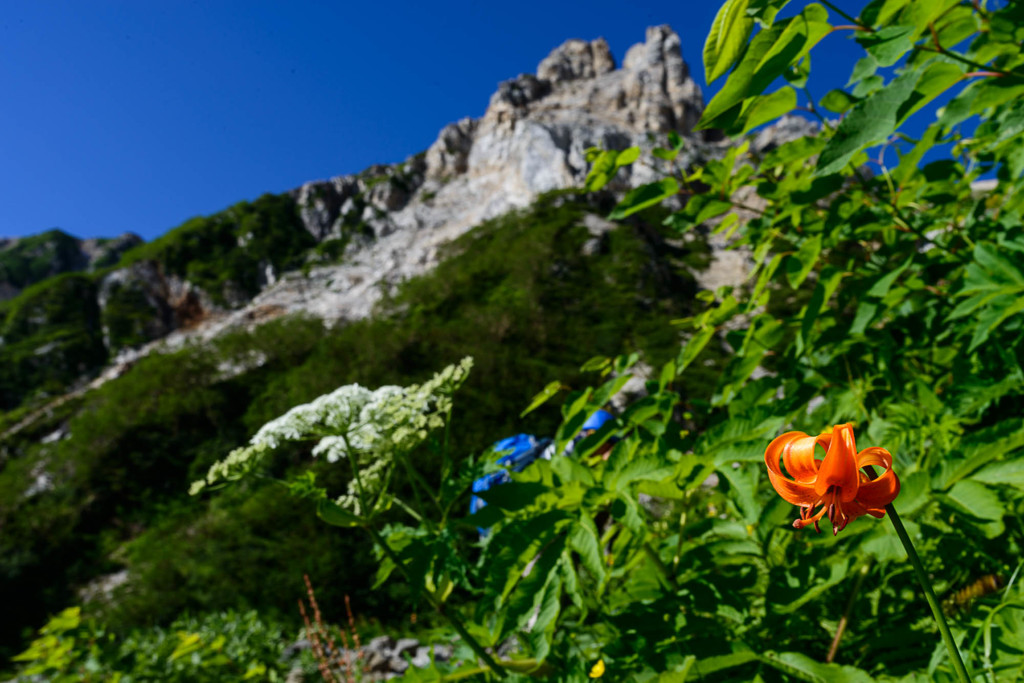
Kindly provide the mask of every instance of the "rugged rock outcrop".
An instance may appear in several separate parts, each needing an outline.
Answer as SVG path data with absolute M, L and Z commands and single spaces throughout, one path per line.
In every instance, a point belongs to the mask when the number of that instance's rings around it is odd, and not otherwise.
M 499 85 L 481 119 L 466 118 L 445 126 L 429 149 L 398 164 L 373 166 L 358 174 L 307 183 L 287 194 L 297 204 L 301 225 L 318 245 L 302 271 L 283 272 L 268 265 L 257 276 L 258 294 L 235 292 L 230 280 L 217 292 L 206 292 L 180 275 L 169 275 L 154 261 L 141 261 L 106 276 L 99 288 L 104 340 L 117 368 L 148 352 L 156 342 L 175 346 L 195 337 L 210 338 L 231 327 L 250 324 L 288 313 L 305 312 L 331 323 L 368 317 L 383 294 L 403 281 L 435 267 L 442 246 L 484 221 L 530 204 L 543 192 L 581 186 L 589 169 L 585 154 L 589 148 L 623 149 L 636 144 L 645 151 L 664 142 L 669 131 L 685 135 L 687 143 L 677 162 L 684 167 L 721 153 L 729 142 L 710 142 L 691 132 L 703 109 L 702 95 L 682 56 L 679 37 L 667 25 L 648 28 L 645 41 L 631 47 L 618 68 L 605 40 L 567 40 L 539 63 L 536 74 L 524 74 Z M 707 288 L 743 280 L 748 260 L 744 252 L 721 252 L 712 257 L 712 269 L 697 278 Z M 638 162 L 620 172 L 607 191 L 618 192 L 660 178 L 668 169 L 649 154 L 643 154 Z M 758 135 L 754 148 L 770 148 L 807 132 L 809 123 L 795 118 Z M 99 263 L 101 250 L 129 244 L 125 236 L 106 245 L 83 245 L 90 263 Z M 240 240 L 238 249 L 250 248 Z
M 605 40 L 568 40 L 540 62 L 536 75 L 525 74 L 500 84 L 482 119 L 462 119 L 444 127 L 430 149 L 397 165 L 372 167 L 361 174 L 308 183 L 292 193 L 299 205 L 304 225 L 317 240 L 350 239 L 343 264 L 312 269 L 309 273 L 286 275 L 255 298 L 251 305 L 286 311 L 304 310 L 329 320 L 365 318 L 386 288 L 431 268 L 437 261 L 438 248 L 483 221 L 529 204 L 542 192 L 580 186 L 587 175 L 586 150 L 591 147 L 622 149 L 635 144 L 647 149 L 671 130 L 688 136 L 703 110 L 702 96 L 683 59 L 678 36 L 667 25 L 648 29 L 645 42 L 632 47 L 618 69 Z M 620 190 L 655 179 L 662 173 L 645 158 L 632 169 L 625 169 L 611 189 Z M 245 320 L 246 312 L 237 310 L 203 329 L 212 334 L 222 325 Z M 690 163 L 704 153 L 701 141 L 694 137 L 682 163 Z

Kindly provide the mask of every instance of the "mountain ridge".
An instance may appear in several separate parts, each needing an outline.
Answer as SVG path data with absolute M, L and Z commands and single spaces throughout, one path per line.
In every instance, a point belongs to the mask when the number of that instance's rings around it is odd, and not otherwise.
M 588 171 L 586 152 L 591 147 L 622 149 L 635 145 L 647 152 L 668 132 L 680 133 L 687 142 L 676 162 L 682 169 L 721 153 L 726 145 L 713 135 L 691 134 L 704 106 L 700 89 L 690 76 L 677 34 L 664 25 L 648 28 L 644 42 L 631 47 L 618 67 L 604 39 L 566 41 L 539 62 L 536 74 L 524 74 L 499 84 L 482 118 L 463 118 L 444 127 L 430 148 L 396 164 L 371 166 L 360 173 L 308 182 L 288 192 L 238 204 L 212 216 L 194 218 L 153 241 L 125 251 L 120 261 L 95 277 L 75 280 L 95 300 L 97 312 L 87 319 L 84 332 L 46 325 L 46 310 L 56 296 L 41 291 L 8 304 L 6 329 L 20 329 L 19 335 L 4 334 L 0 357 L 14 344 L 21 348 L 14 360 L 39 368 L 37 373 L 5 382 L 25 389 L 9 389 L 8 408 L 50 381 L 96 376 L 92 383 L 107 381 L 156 348 L 175 349 L 193 340 L 209 340 L 230 329 L 258 324 L 286 314 L 310 314 L 330 324 L 367 318 L 379 300 L 401 283 L 436 266 L 442 247 L 483 221 L 528 205 L 544 192 L 581 187 Z M 672 167 L 644 153 L 638 162 L 622 169 L 604 192 L 616 194 L 664 176 Z M 743 274 L 746 257 L 716 246 L 707 285 L 735 282 Z M 780 135 L 786 140 L 806 132 L 811 124 L 796 118 Z M 763 132 L 754 146 L 769 147 L 781 141 Z M 44 320 L 44 324 L 13 325 L 20 314 L 25 321 Z M 107 368 L 100 373 L 95 359 L 102 357 Z

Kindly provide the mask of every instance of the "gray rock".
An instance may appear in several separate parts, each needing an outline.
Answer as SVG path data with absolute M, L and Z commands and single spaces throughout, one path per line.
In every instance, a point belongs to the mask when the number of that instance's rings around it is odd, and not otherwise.
M 395 641 L 391 636 L 383 635 L 371 639 L 364 649 L 369 652 L 374 652 L 391 653 L 396 645 Z
M 755 154 L 762 155 L 786 143 L 800 138 L 817 134 L 819 127 L 817 123 L 794 115 L 785 115 L 777 122 L 760 130 L 752 141 L 751 148 Z
M 479 121 L 469 118 L 465 118 L 457 122 L 449 124 L 441 130 L 437 139 L 426 152 L 425 161 L 428 178 L 441 179 L 449 179 L 455 175 L 465 173 L 467 169 L 467 159 L 473 144 L 473 137 Z
M 388 669 L 389 657 L 381 651 L 371 650 L 367 648 L 366 651 L 368 653 L 365 658 L 364 670 L 372 672 L 382 672 Z
M 311 642 L 307 639 L 299 639 L 285 648 L 282 654 L 282 658 L 287 659 L 293 658 L 302 652 L 302 651 L 310 649 L 312 646 Z
M 613 71 L 615 67 L 615 62 L 607 43 L 602 37 L 591 42 L 575 39 L 567 41 L 557 48 L 546 58 L 539 63 L 537 70 L 537 78 L 553 83 L 582 79 L 589 79 Z
M 414 652 L 419 645 L 419 640 L 412 638 L 402 638 L 397 641 L 394 646 L 392 651 L 394 655 L 400 657 L 407 652 Z

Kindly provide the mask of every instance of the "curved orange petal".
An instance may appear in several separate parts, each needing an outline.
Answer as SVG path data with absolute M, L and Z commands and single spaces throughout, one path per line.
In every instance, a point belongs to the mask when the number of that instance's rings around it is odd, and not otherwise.
M 765 456 L 765 461 L 768 471 L 769 479 L 772 485 L 782 498 L 791 504 L 805 506 L 813 505 L 819 498 L 815 493 L 812 485 L 791 480 L 783 472 L 780 466 L 780 459 L 790 445 L 796 440 L 810 438 L 803 432 L 792 431 L 783 434 L 773 440 L 766 449 Z
M 816 438 L 816 442 L 824 448 L 827 451 L 830 446 L 832 439 L 832 432 L 820 433 Z
M 857 496 L 859 481 L 856 449 L 852 424 L 836 425 L 826 456 L 818 471 L 818 476 L 815 482 L 815 492 L 822 497 L 832 485 L 839 489 L 840 499 L 843 503 L 852 502 Z
M 866 466 L 878 466 L 888 468 L 892 467 L 892 457 L 888 450 L 880 447 L 869 447 L 861 451 L 857 457 L 857 464 L 858 468 L 862 468 Z
M 765 463 L 769 470 L 780 476 L 784 476 L 779 464 L 782 455 L 786 447 L 794 439 L 808 437 L 802 432 L 792 431 L 783 434 L 772 440 L 766 449 L 765 454 Z
M 779 495 L 785 500 L 793 505 L 804 506 L 811 506 L 817 503 L 820 498 L 815 492 L 813 485 L 797 482 L 789 479 L 781 475 L 769 470 L 768 474 L 770 482 Z
M 884 474 L 869 482 L 861 484 L 856 496 L 856 501 L 868 508 L 880 510 L 893 501 L 899 494 L 901 485 L 898 477 L 892 469 L 888 469 Z
M 818 474 L 818 465 L 814 457 L 815 447 L 817 442 L 816 437 L 804 436 L 790 440 L 782 450 L 783 461 L 786 471 L 797 481 L 803 483 L 813 483 Z

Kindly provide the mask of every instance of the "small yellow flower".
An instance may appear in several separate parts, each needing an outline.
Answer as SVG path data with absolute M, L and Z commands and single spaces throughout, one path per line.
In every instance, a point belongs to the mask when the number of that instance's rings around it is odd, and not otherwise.
M 599 659 L 597 663 L 593 666 L 588 676 L 593 679 L 600 678 L 605 672 L 606 667 L 603 659 Z

